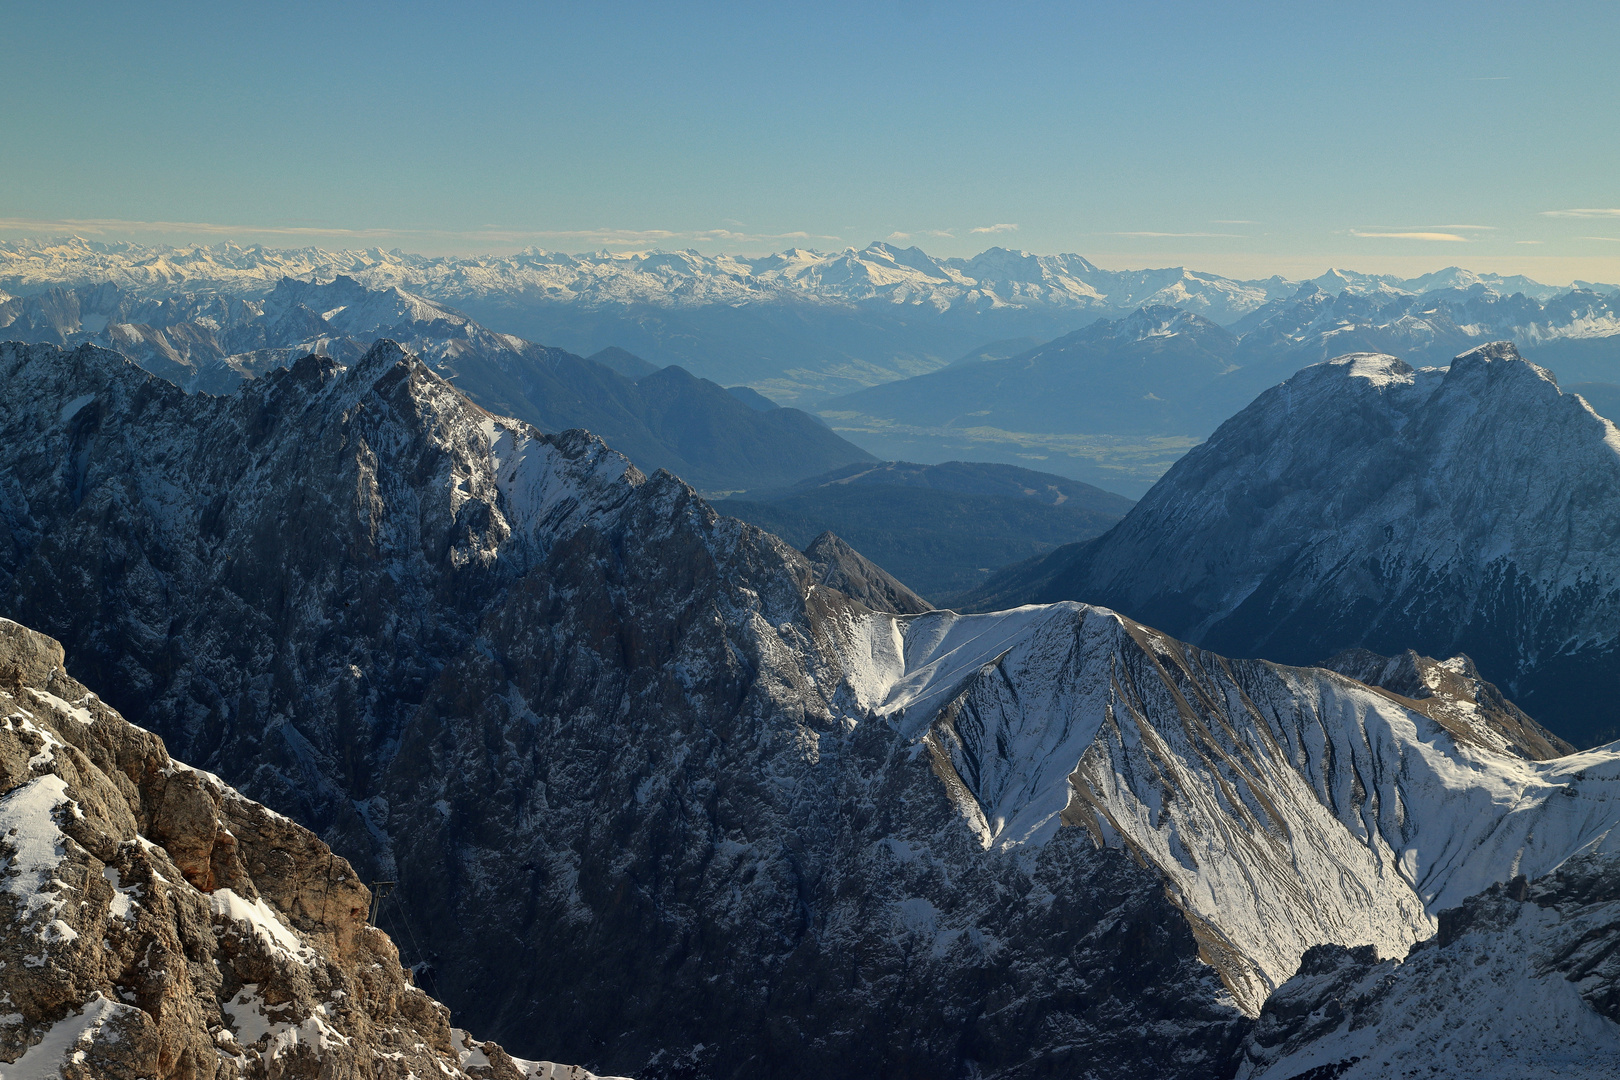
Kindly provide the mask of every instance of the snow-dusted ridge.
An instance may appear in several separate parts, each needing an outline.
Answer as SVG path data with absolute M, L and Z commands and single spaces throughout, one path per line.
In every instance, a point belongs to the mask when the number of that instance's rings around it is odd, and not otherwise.
M 859 707 L 894 725 L 899 739 L 922 747 L 985 849 L 1044 844 L 1063 825 L 1082 825 L 1101 843 L 1125 847 L 1160 871 L 1241 1005 L 1254 1011 L 1314 944 L 1375 945 L 1387 957 L 1432 934 L 1434 913 L 1513 875 L 1541 876 L 1582 852 L 1620 850 L 1620 744 L 1550 761 L 1536 761 L 1455 738 L 1443 725 L 1386 693 L 1325 670 L 1228 660 L 1194 649 L 1105 609 L 1057 603 L 986 615 L 858 616 L 846 630 L 850 684 Z
M 643 304 L 678 307 L 712 303 L 731 304 L 792 299 L 841 303 L 885 302 L 938 308 L 1024 306 L 1123 312 L 1151 304 L 1169 304 L 1226 322 L 1295 294 L 1303 284 L 1336 294 L 1387 297 L 1480 287 L 1505 297 L 1519 291 L 1541 302 L 1568 290 L 1524 279 L 1452 269 L 1411 279 L 1331 269 L 1308 283 L 1280 278 L 1244 281 L 1183 269 L 1105 270 L 1075 254 L 1042 255 L 996 247 L 969 258 L 942 258 L 881 242 L 834 252 L 794 249 L 763 256 L 703 255 L 693 251 L 602 252 L 573 255 L 531 248 L 510 256 L 428 257 L 398 251 L 246 248 L 229 243 L 178 248 L 64 238 L 0 241 L 0 282 L 16 293 L 57 285 L 111 283 L 155 298 L 174 291 L 212 290 L 247 295 L 266 293 L 283 277 L 328 280 L 341 273 L 379 290 L 399 287 L 453 303 L 477 297 L 527 294 L 547 302 L 589 306 Z

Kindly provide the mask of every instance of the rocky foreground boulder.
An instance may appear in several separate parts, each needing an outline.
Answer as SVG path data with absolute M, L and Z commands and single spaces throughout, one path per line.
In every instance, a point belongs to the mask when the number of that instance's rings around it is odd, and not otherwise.
M 389 936 L 367 922 L 372 895 L 351 866 L 306 829 L 235 792 L 216 777 L 172 760 L 158 737 L 126 721 L 66 673 L 60 644 L 7 619 L 0 622 L 0 911 L 0 1076 L 76 1080 L 402 1080 L 411 1077 L 517 1080 L 586 1077 L 584 1070 L 520 1060 L 449 1026 L 449 1010 L 413 985 Z

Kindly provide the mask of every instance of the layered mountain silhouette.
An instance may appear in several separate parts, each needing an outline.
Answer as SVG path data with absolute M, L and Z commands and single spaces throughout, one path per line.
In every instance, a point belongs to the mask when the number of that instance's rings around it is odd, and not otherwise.
M 571 254 L 532 249 L 508 256 L 428 257 L 398 251 L 242 248 L 233 244 L 172 248 L 66 239 L 0 241 L 0 288 L 22 296 L 54 286 L 115 285 L 148 300 L 180 292 L 215 292 L 251 299 L 267 295 L 282 277 L 322 280 L 345 274 L 373 289 L 399 288 L 464 311 L 491 328 L 587 355 L 616 346 L 661 367 L 675 364 L 725 385 L 747 384 L 786 404 L 804 406 L 863 387 L 930 372 L 990 344 L 1021 338 L 1047 342 L 1103 318 L 1117 320 L 1142 307 L 1166 304 L 1229 328 L 1263 309 L 1279 315 L 1302 295 L 1320 293 L 1341 308 L 1328 313 L 1283 315 L 1283 323 L 1322 321 L 1323 334 L 1402 322 L 1403 340 L 1339 345 L 1293 366 L 1364 347 L 1418 358 L 1408 330 L 1430 322 L 1440 338 L 1459 328 L 1474 337 L 1437 346 L 1444 357 L 1482 341 L 1509 338 L 1560 371 L 1579 354 L 1594 363 L 1614 364 L 1614 286 L 1577 281 L 1575 290 L 1454 267 L 1409 279 L 1333 269 L 1307 282 L 1276 277 L 1245 282 L 1181 267 L 1109 271 L 1076 254 L 1041 255 L 995 247 L 968 258 L 936 258 L 919 249 L 880 242 L 833 252 L 793 249 L 764 256 L 704 255 L 693 251 Z M 1533 350 L 1556 347 L 1564 353 L 1543 356 Z
M 777 491 L 752 492 L 715 503 L 715 507 L 803 546 L 824 531 L 836 532 L 934 602 L 948 607 L 954 598 L 982 584 L 995 569 L 1075 540 L 1100 534 L 1119 520 L 1132 504 L 1130 500 L 1068 478 L 1003 464 L 960 462 L 926 465 L 907 462 L 851 465 Z
M 188 390 L 230 394 L 243 383 L 312 352 L 352 363 L 379 337 L 402 341 L 486 408 L 526 420 L 550 432 L 582 427 L 599 434 L 647 469 L 669 468 L 704 490 L 734 490 L 780 486 L 835 466 L 874 459 L 798 409 L 755 410 L 721 387 L 674 367 L 659 369 L 620 349 L 588 359 L 486 329 L 453 308 L 394 287 L 378 291 L 341 276 L 322 285 L 284 278 L 261 300 L 245 300 L 218 294 L 184 294 L 148 301 L 112 286 L 56 290 L 0 304 L 0 334 L 19 340 L 68 344 L 88 341 L 115 349 Z

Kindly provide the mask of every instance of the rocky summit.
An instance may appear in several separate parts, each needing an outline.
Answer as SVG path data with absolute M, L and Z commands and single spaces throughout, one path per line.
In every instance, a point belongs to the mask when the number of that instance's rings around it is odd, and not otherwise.
M 235 792 L 216 777 L 172 760 L 158 737 L 129 723 L 66 673 L 59 643 L 5 619 L 0 626 L 0 842 L 6 861 L 0 888 L 0 992 L 9 1010 L 0 1019 L 0 1076 L 84 1080 L 394 1080 L 426 1076 L 481 1080 L 549 1080 L 567 1067 L 518 1059 L 449 1026 L 449 1011 L 411 983 L 391 939 L 367 920 L 374 899 L 353 868 L 306 829 Z

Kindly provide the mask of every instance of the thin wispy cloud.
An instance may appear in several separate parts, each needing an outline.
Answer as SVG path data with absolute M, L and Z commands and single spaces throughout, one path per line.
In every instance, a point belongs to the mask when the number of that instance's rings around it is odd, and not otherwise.
M 928 229 L 911 232 L 896 230 L 883 239 L 887 242 L 902 242 L 910 240 L 916 236 L 932 238 L 955 239 L 955 235 L 953 231 L 946 229 Z M 972 230 L 976 232 L 981 230 Z
M 1467 238 L 1450 232 L 1428 231 L 1365 231 L 1351 229 L 1350 235 L 1360 238 L 1377 238 L 1448 242 L 1468 242 Z
M 1537 240 L 1520 240 L 1515 242 L 1516 244 L 1523 245 L 1538 245 L 1543 243 L 1543 241 Z
M 1105 234 L 1108 235 L 1135 238 L 1241 238 L 1241 234 L 1236 234 L 1216 232 L 1172 232 L 1150 231 L 1121 231 Z
M 1014 223 L 1000 223 L 987 226 L 974 227 L 969 230 L 973 234 L 997 234 L 1017 231 L 1020 227 Z
M 1593 240 L 1620 243 L 1620 237 L 1594 236 L 1585 236 L 1578 238 L 1585 240 Z
M 1553 210 L 1540 212 L 1540 216 L 1557 217 L 1590 218 L 1620 218 L 1620 208 L 1577 208 L 1573 209 Z
M 490 226 L 470 230 L 363 228 L 275 225 L 251 225 L 174 221 L 143 221 L 119 219 L 35 219 L 0 217 L 0 229 L 44 233 L 69 233 L 91 236 L 125 233 L 180 233 L 224 238 L 258 236 L 316 239 L 323 238 L 357 241 L 396 241 L 417 239 L 485 243 L 559 242 L 614 246 L 648 246 L 680 241 L 742 244 L 816 240 L 839 241 L 841 237 L 797 231 L 774 233 L 755 233 L 722 228 L 703 230 L 627 229 L 608 228 L 564 230 L 512 229 Z

